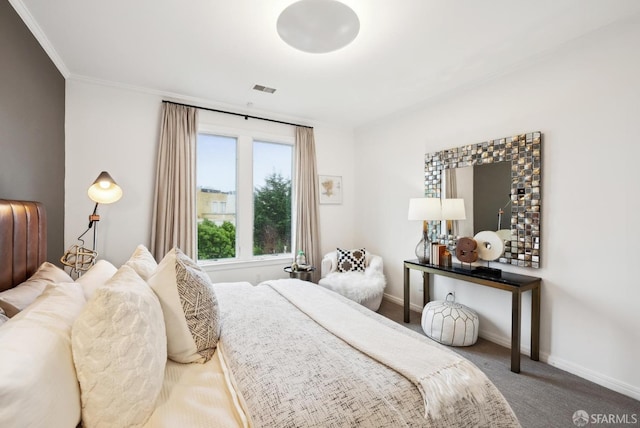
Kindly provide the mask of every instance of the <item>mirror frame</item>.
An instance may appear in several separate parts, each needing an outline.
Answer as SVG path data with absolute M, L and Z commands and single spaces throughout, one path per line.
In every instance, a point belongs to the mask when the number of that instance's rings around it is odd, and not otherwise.
M 537 131 L 430 153 L 425 156 L 425 197 L 442 198 L 442 172 L 446 169 L 503 162 L 511 162 L 511 239 L 505 242 L 505 252 L 496 261 L 522 267 L 540 268 L 541 230 L 541 151 L 542 133 Z M 435 225 L 438 235 L 440 235 L 440 223 Z

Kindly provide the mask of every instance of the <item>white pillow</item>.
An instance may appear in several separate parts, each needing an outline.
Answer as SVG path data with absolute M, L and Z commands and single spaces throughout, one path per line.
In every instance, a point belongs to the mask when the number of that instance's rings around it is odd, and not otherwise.
M 98 260 L 90 269 L 76 280 L 76 283 L 81 285 L 87 301 L 92 297 L 95 292 L 95 290 L 102 286 L 117 272 L 117 268 L 109 262 L 105 260 Z
M 154 410 L 156 400 L 161 390 L 166 362 L 166 337 L 161 308 L 157 298 L 146 283 L 128 266 L 122 266 L 105 286 L 98 288 L 73 325 L 72 332 L 72 351 L 81 393 L 83 427 L 131 427 L 143 425 Z
M 62 269 L 48 262 L 44 262 L 32 276 L 26 281 L 13 288 L 0 293 L 0 300 L 6 301 L 20 310 L 24 309 L 36 299 L 44 290 L 48 284 L 56 284 L 62 282 L 73 282 L 73 279 Z
M 42 426 L 59 427 L 75 427 L 80 420 L 81 410 L 79 388 L 71 352 L 71 326 L 85 304 L 85 298 L 79 285 L 71 282 L 48 287 L 34 303 L 5 323 L 0 329 L 0 427 L 38 427 Z
M 133 268 L 140 277 L 145 280 L 148 280 L 150 276 L 154 273 L 158 265 L 158 264 L 147 248 L 143 245 L 138 245 L 131 257 L 125 264 Z
M 148 283 L 159 298 L 162 308 L 167 334 L 168 358 L 180 363 L 205 362 L 211 358 L 215 350 L 220 332 L 220 326 L 218 302 L 208 275 L 196 264 L 178 248 L 173 248 L 163 259 L 159 264 L 155 273 L 149 278 Z

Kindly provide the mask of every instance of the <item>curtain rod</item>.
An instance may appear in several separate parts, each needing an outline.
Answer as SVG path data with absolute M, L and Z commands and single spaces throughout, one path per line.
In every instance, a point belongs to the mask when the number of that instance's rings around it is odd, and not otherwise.
M 311 126 L 304 125 L 293 123 L 272 119 L 255 116 L 240 113 L 221 110 L 192 105 L 181 103 L 165 100 L 163 102 L 181 106 L 195 108 L 208 111 L 244 117 L 247 121 L 249 118 L 277 123 L 294 126 L 312 129 L 314 128 Z

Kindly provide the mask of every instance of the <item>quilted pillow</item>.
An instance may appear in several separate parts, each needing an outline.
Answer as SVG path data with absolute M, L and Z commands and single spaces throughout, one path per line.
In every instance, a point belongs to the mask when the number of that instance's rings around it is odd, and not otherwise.
M 48 284 L 54 284 L 65 282 L 70 283 L 74 280 L 62 269 L 48 262 L 44 262 L 38 269 L 29 279 L 13 288 L 0 293 L 0 299 L 12 305 L 21 310 L 33 302 L 38 296 L 42 294 Z
M 338 264 L 337 268 L 338 272 L 364 272 L 366 265 L 366 251 L 364 248 L 360 249 L 346 250 L 337 248 L 337 258 Z
M 156 271 L 147 281 L 160 300 L 167 332 L 167 344 L 168 356 L 171 360 L 182 363 L 205 362 L 211 358 L 216 348 L 220 332 L 220 324 L 218 302 L 208 275 L 195 263 L 178 248 L 173 248 L 160 262 Z
M 166 362 L 166 339 L 161 307 L 156 296 L 145 282 L 128 266 L 122 266 L 114 276 L 102 287 L 98 288 L 72 326 L 72 351 L 81 393 L 83 427 L 127 427 L 140 426 L 145 423 L 154 410 L 156 401 L 162 387 Z
M 140 277 L 145 280 L 148 280 L 155 271 L 158 265 L 154 258 L 147 248 L 143 245 L 138 245 L 130 258 L 125 264 L 133 268 Z

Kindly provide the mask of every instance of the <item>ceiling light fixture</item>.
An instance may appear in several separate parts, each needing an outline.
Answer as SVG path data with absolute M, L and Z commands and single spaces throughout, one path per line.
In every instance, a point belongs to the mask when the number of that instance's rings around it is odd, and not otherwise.
M 300 0 L 287 7 L 280 15 L 277 21 L 277 31 L 282 40 L 296 49 L 310 53 L 325 53 L 337 50 L 351 43 L 359 33 L 360 23 L 358 16 L 351 8 L 340 2 L 333 0 Z

